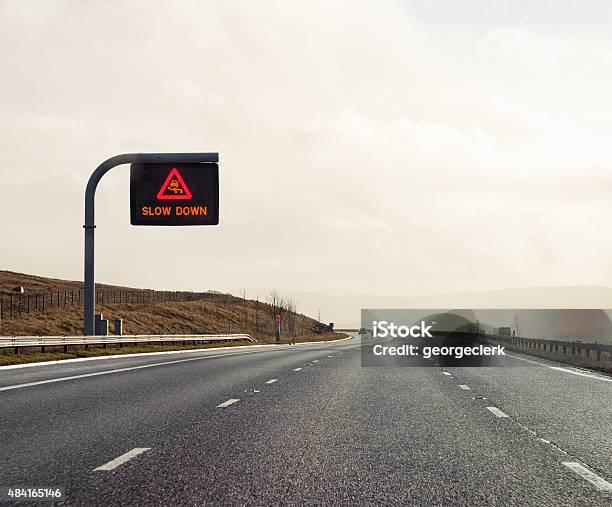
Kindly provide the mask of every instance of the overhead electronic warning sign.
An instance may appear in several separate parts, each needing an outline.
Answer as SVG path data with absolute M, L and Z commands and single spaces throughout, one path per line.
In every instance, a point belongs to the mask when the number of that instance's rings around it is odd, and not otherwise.
M 187 163 L 183 164 L 161 163 L 132 163 L 131 168 L 130 193 L 132 225 L 159 225 L 166 226 L 189 225 L 218 225 L 218 220 L 219 194 L 218 163 Z

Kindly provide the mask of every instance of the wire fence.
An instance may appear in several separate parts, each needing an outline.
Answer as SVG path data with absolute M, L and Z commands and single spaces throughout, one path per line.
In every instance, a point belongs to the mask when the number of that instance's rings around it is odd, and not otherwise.
M 83 305 L 83 290 L 49 290 L 43 292 L 28 294 L 15 294 L 0 297 L 0 319 L 9 319 L 23 317 L 32 313 L 43 312 L 53 309 L 70 307 Z M 95 292 L 96 305 L 127 303 L 133 304 L 142 303 L 200 301 L 230 302 L 236 299 L 233 295 L 214 292 L 195 293 L 191 292 L 161 291 L 148 290 L 136 291 L 108 290 L 102 289 Z

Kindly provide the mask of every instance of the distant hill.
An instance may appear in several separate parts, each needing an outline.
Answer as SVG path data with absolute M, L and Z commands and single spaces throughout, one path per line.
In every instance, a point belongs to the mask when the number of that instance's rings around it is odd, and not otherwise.
M 587 309 L 612 309 L 612 288 L 600 286 L 554 286 L 552 287 L 537 287 L 511 288 L 487 291 L 476 291 L 420 296 L 409 295 L 403 296 L 384 296 L 363 294 L 357 295 L 332 295 L 294 291 L 282 289 L 283 294 L 291 296 L 299 302 L 301 310 L 316 316 L 321 309 L 322 321 L 334 321 L 339 328 L 360 327 L 360 309 L 365 308 L 386 308 L 451 309 L 455 308 L 480 309 L 560 309 L 564 308 Z M 249 289 L 250 294 L 258 289 Z

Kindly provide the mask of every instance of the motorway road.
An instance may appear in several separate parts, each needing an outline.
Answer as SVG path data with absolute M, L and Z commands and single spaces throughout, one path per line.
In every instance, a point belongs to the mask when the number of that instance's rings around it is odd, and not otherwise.
M 0 486 L 51 486 L 64 488 L 68 505 L 98 505 L 305 504 L 612 506 L 612 379 L 535 360 L 511 359 L 522 364 L 504 368 L 361 368 L 359 337 L 344 341 L 290 346 L 212 350 L 178 354 L 116 358 L 13 369 L 0 369 Z

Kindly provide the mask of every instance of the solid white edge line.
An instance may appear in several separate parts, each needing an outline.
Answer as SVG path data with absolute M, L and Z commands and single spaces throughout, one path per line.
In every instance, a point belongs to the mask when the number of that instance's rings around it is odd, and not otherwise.
M 33 367 L 73 363 L 114 359 L 141 357 L 162 355 L 181 354 L 213 351 L 228 350 L 232 349 L 236 350 L 246 348 L 250 349 L 257 348 L 287 348 L 304 345 L 311 346 L 321 344 L 341 342 L 355 338 L 350 336 L 349 337 L 336 340 L 321 341 L 315 342 L 299 342 L 294 345 L 284 344 L 262 344 L 235 346 L 216 347 L 173 351 L 149 352 L 145 353 L 125 354 L 69 359 L 21 364 L 0 366 L 0 371 Z
M 562 462 L 562 464 L 577 474 L 584 479 L 588 481 L 594 485 L 598 490 L 612 492 L 612 484 L 607 481 L 601 477 L 597 475 L 584 466 L 577 462 Z
M 216 358 L 256 353 L 255 351 L 251 352 L 245 351 L 232 354 L 226 354 L 208 355 L 203 357 L 191 358 L 169 361 L 116 369 L 90 373 L 50 379 L 15 385 L 0 387 L 0 391 L 7 391 L 22 388 L 77 379 L 92 377 L 116 373 L 135 370 L 186 362 Z
M 608 382 L 612 382 L 612 378 L 601 375 L 591 374 L 577 370 L 573 370 L 569 367 L 567 368 L 555 366 L 549 366 L 550 363 L 556 361 L 548 359 L 534 356 L 532 355 L 533 359 L 526 358 L 519 355 L 520 354 L 512 351 L 507 352 L 507 356 L 523 361 L 528 362 L 544 367 L 577 375 L 595 379 L 604 381 Z
M 109 462 L 94 469 L 94 471 L 109 471 L 114 469 L 131 459 L 151 449 L 149 448 L 134 448 Z
M 463 390 L 470 390 L 470 387 L 466 385 L 459 385 L 459 387 Z
M 266 380 L 265 384 L 270 384 L 274 383 L 278 381 L 278 379 L 271 379 L 267 381 Z
M 579 376 L 590 378 L 602 381 L 608 382 L 612 382 L 612 378 L 607 378 L 582 372 L 577 370 L 572 370 L 572 369 L 553 366 L 549 366 L 549 368 L 555 370 L 564 372 Z
M 508 418 L 509 416 L 502 411 L 496 407 L 492 406 L 488 406 L 487 409 L 495 415 L 500 418 Z
M 217 406 L 216 408 L 225 408 L 229 406 L 239 402 L 241 400 L 239 399 L 230 399 L 218 405 Z

